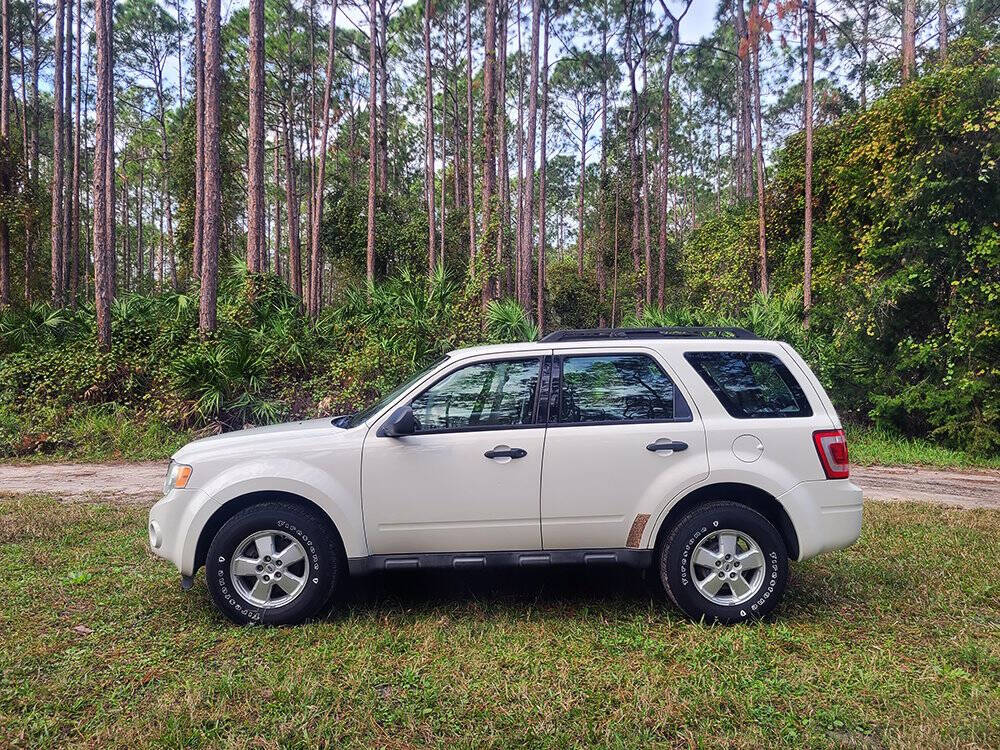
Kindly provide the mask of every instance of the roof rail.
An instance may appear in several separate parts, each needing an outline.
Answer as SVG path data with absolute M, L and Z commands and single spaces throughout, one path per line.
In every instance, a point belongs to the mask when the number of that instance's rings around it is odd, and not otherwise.
M 756 335 L 746 329 L 735 327 L 676 326 L 659 328 L 608 328 L 586 329 L 568 329 L 553 331 L 539 340 L 546 343 L 597 340 L 619 340 L 666 338 L 692 339 L 703 338 L 744 339 L 758 339 Z

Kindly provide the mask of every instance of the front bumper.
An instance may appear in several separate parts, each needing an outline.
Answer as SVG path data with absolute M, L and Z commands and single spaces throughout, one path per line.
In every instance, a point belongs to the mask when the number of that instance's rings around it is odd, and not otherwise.
M 195 568 L 195 555 L 199 534 L 204 524 L 205 514 L 213 509 L 213 502 L 202 490 L 184 489 L 172 489 L 150 508 L 148 530 L 150 549 L 156 555 L 169 561 L 175 565 L 183 576 L 192 576 Z
M 863 509 L 862 490 L 848 479 L 838 480 L 819 480 L 802 482 L 777 498 L 789 515 L 798 537 L 799 549 L 798 560 L 804 560 L 825 552 L 843 549 L 853 544 L 860 537 Z

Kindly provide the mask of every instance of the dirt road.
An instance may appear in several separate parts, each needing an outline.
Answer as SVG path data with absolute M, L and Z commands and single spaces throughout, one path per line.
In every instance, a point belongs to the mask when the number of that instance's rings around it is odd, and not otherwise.
M 68 464 L 0 465 L 0 493 L 35 493 L 56 495 L 71 500 L 110 499 L 123 504 L 148 505 L 159 496 L 165 472 L 166 462 L 144 462 L 113 464 Z M 1000 508 L 1000 472 L 974 471 L 967 472 L 936 470 L 907 466 L 854 466 L 851 471 L 853 480 L 863 488 L 866 497 L 881 500 L 917 500 L 965 508 Z

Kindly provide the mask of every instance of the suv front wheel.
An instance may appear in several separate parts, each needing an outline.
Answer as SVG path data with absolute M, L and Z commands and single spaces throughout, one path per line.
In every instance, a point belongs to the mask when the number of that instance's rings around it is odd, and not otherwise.
M 227 521 L 212 540 L 206 559 L 207 583 L 216 606 L 230 619 L 238 624 L 292 625 L 317 615 L 332 597 L 342 568 L 340 551 L 327 523 L 308 510 L 285 502 L 267 502 L 246 508 Z
M 660 549 L 659 570 L 661 580 L 672 601 L 692 619 L 728 624 L 763 618 L 779 604 L 787 584 L 788 566 L 787 550 L 780 533 L 763 515 L 748 507 L 734 502 L 722 501 L 698 506 L 686 514 L 674 525 Z

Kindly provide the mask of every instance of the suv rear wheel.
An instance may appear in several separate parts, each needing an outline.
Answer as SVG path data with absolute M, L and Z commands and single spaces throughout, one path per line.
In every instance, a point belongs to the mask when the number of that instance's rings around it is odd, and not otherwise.
M 786 547 L 778 530 L 760 513 L 741 504 L 725 501 L 698 506 L 686 514 L 674 525 L 660 549 L 659 570 L 661 580 L 671 600 L 691 618 L 727 624 L 763 618 L 779 604 L 787 584 L 788 564 Z
M 229 519 L 216 534 L 209 548 L 206 563 L 207 584 L 218 609 L 236 624 L 292 625 L 318 614 L 334 593 L 341 569 L 340 551 L 327 522 L 308 510 L 288 503 L 272 502 L 250 506 Z

